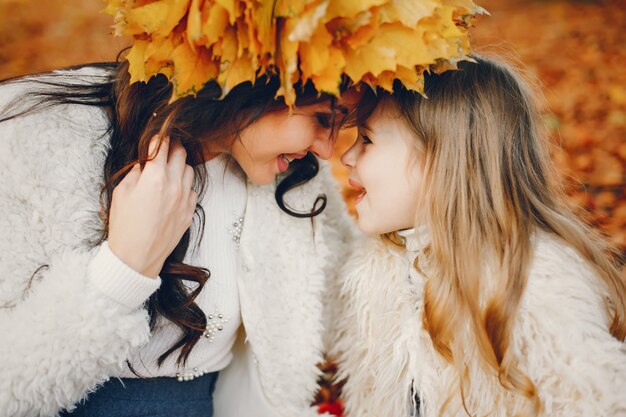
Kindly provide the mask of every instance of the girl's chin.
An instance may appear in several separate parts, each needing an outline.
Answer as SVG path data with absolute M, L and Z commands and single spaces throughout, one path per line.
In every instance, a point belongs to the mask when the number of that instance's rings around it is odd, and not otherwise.
M 367 227 L 363 227 L 359 225 L 360 230 L 367 236 L 375 237 L 378 236 L 382 235 L 384 233 L 379 232 L 378 230 L 374 228 L 374 229 Z
M 369 235 L 376 235 L 375 228 L 374 226 L 366 214 L 363 213 L 361 209 L 360 211 L 358 206 L 356 207 L 357 215 L 357 224 L 359 228 L 364 234 Z
M 357 223 L 359 228 L 365 235 L 372 236 L 378 236 L 395 231 L 396 230 L 387 230 L 384 224 L 377 222 L 370 217 L 359 212 L 358 207 L 357 208 Z

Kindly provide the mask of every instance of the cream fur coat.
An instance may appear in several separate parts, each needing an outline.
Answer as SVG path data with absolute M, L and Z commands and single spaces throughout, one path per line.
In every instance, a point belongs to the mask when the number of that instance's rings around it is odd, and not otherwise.
M 366 240 L 355 250 L 343 269 L 338 291 L 342 308 L 336 328 L 339 342 L 334 347 L 342 377 L 347 377 L 344 392 L 347 417 L 468 416 L 463 409 L 454 369 L 435 352 L 429 336 L 422 324 L 424 276 L 409 266 L 427 242 L 427 233 L 423 230 L 407 234 L 407 251 L 393 248 L 379 239 Z M 534 258 L 527 287 L 516 324 L 511 347 L 520 360 L 519 366 L 533 381 L 543 404 L 545 416 L 577 417 L 626 416 L 626 345 L 610 336 L 601 287 L 589 268 L 575 252 L 556 239 L 544 234 L 536 238 Z M 502 389 L 495 375 L 482 372 L 477 366 L 477 353 L 469 343 L 464 360 L 470 377 L 471 392 L 466 394 L 466 403 L 473 416 L 505 417 L 517 415 L 526 401 Z M 439 412 L 451 393 L 450 402 L 443 413 Z
M 84 106 L 69 105 L 51 108 L 39 113 L 0 123 L 0 387 L 0 416 L 54 416 L 60 409 L 69 408 L 125 366 L 127 358 L 150 337 L 146 311 L 142 307 L 130 308 L 98 290 L 90 281 L 88 267 L 96 249 L 94 245 L 102 226 L 99 215 L 99 199 L 103 162 L 108 144 L 107 133 L 108 121 L 102 111 Z M 240 243 L 241 273 L 238 278 L 243 323 L 246 330 L 235 347 L 233 364 L 220 373 L 215 399 L 215 416 L 220 417 L 313 416 L 318 414 L 310 405 L 316 391 L 326 325 L 325 299 L 328 285 L 342 261 L 354 227 L 327 164 L 322 164 L 317 178 L 285 195 L 287 203 L 297 210 L 309 209 L 318 194 L 327 194 L 327 209 L 314 220 L 294 218 L 281 211 L 274 201 L 274 186 L 259 187 L 249 183 L 245 221 Z M 0 108 L 29 88 L 28 84 L 0 85 Z M 77 82 L 92 77 L 89 69 L 67 74 Z

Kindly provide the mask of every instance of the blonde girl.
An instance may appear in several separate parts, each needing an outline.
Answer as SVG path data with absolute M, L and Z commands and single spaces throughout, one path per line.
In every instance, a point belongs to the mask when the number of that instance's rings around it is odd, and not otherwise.
M 381 235 L 358 246 L 345 266 L 340 293 L 341 308 L 335 349 L 345 383 L 346 416 L 611 416 L 626 415 L 626 288 L 605 242 L 574 214 L 558 181 L 531 94 L 518 75 L 507 66 L 476 56 L 474 62 L 460 63 L 460 70 L 425 77 L 425 98 L 395 85 L 394 93 L 369 94 L 359 105 L 359 138 L 341 159 L 350 170 L 350 183 L 361 192 L 355 201 L 361 228 L 369 235 Z

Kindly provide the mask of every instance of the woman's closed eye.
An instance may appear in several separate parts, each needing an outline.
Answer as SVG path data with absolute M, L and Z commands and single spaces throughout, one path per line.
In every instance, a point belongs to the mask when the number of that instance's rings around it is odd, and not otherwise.
M 326 129 L 330 129 L 332 125 L 332 115 L 325 113 L 316 113 L 315 115 L 317 123 L 323 128 Z

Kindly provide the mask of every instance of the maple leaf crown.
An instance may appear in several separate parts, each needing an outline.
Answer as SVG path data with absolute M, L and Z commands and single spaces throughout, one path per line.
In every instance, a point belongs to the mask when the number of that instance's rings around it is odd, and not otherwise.
M 277 96 L 283 96 L 288 105 L 295 103 L 294 83 L 311 81 L 318 91 L 338 96 L 343 74 L 354 83 L 363 82 L 373 87 L 379 86 L 391 92 L 394 79 L 399 79 L 407 89 L 423 92 L 423 72 L 456 68 L 457 61 L 469 59 L 470 47 L 467 29 L 471 17 L 485 11 L 470 0 L 108 0 L 105 12 L 114 16 L 114 34 L 133 36 L 135 42 L 127 55 L 131 82 L 144 82 L 158 74 L 164 74 L 173 84 L 172 101 L 187 95 L 195 95 L 209 80 L 214 80 L 221 86 L 223 97 L 238 83 L 253 81 L 262 74 L 278 73 L 281 83 Z

